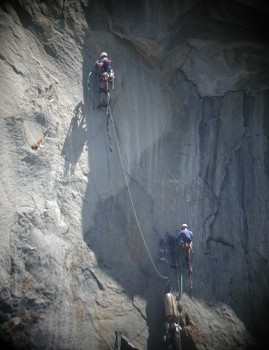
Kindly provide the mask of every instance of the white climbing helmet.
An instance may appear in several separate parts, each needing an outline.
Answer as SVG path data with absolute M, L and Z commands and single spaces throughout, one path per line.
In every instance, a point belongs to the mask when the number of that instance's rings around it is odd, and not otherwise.
M 188 228 L 188 225 L 187 224 L 183 224 L 182 223 L 181 228 Z
M 100 58 L 107 57 L 108 57 L 107 53 L 106 52 L 102 52 L 100 55 Z

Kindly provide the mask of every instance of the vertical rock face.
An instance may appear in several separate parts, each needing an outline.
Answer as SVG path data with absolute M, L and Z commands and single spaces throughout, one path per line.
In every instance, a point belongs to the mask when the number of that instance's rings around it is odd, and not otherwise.
M 268 249 L 269 103 L 269 51 L 263 26 L 268 10 L 262 1 L 108 1 L 19 1 L 3 1 L 0 6 L 0 91 L 1 95 L 0 116 L 1 221 L 0 272 L 0 337 L 20 348 L 90 349 L 111 349 L 114 343 L 116 330 L 121 331 L 141 349 L 161 349 L 162 305 L 167 269 L 156 261 L 159 240 L 168 232 L 174 234 L 179 224 L 187 222 L 194 233 L 193 277 L 194 281 L 193 297 L 206 302 L 220 302 L 232 309 L 240 320 L 260 339 L 268 330 L 269 284 Z M 95 109 L 96 91 L 87 88 L 88 75 L 102 51 L 107 51 L 113 63 L 116 79 L 111 102 L 112 117 L 108 121 L 105 112 Z M 231 339 L 230 349 L 237 347 L 235 334 Z M 204 342 L 210 343 L 211 334 Z

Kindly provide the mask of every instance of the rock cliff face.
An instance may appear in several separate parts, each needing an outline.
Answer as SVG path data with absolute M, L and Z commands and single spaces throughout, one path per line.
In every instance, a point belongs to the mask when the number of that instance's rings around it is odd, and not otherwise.
M 159 240 L 168 232 L 174 234 L 179 224 L 186 222 L 194 233 L 193 282 L 193 299 L 186 302 L 205 335 L 196 348 L 221 349 L 246 348 L 252 341 L 244 327 L 259 341 L 265 340 L 268 331 L 269 285 L 268 247 L 269 217 L 268 210 L 269 184 L 269 51 L 265 28 L 268 7 L 261 1 L 215 1 L 187 0 L 107 1 L 66 0 L 33 1 L 1 1 L 0 10 L 0 94 L 1 243 L 0 250 L 0 337 L 18 348 L 45 349 L 111 349 L 115 341 L 115 330 L 121 331 L 141 349 L 162 349 L 163 301 L 165 278 L 171 271 L 156 260 Z M 95 108 L 97 92 L 87 89 L 88 76 L 102 51 L 107 51 L 113 62 L 116 79 L 111 102 L 112 117 L 108 121 L 105 112 Z M 219 317 L 226 322 L 216 321 L 216 305 L 220 305 Z M 42 147 L 33 147 L 40 139 Z

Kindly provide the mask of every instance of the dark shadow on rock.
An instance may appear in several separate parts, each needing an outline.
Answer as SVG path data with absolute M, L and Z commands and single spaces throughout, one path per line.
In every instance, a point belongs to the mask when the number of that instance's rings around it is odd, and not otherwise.
M 162 350 L 163 304 L 163 298 L 166 281 L 157 276 L 152 265 L 137 226 L 127 188 L 124 184 L 124 178 L 113 133 L 111 133 L 111 140 L 108 140 L 108 135 L 106 113 L 95 108 L 96 102 L 96 91 L 88 88 L 89 75 L 93 63 L 89 58 L 88 53 L 84 55 L 84 109 L 86 116 L 85 120 L 87 125 L 86 141 L 88 145 L 88 160 L 90 167 L 87 188 L 84 197 L 88 200 L 83 203 L 82 214 L 82 222 L 84 234 L 84 239 L 89 248 L 94 252 L 100 269 L 101 269 L 116 282 L 120 284 L 130 299 L 137 295 L 142 297 L 146 303 L 145 315 L 140 316 L 146 320 L 149 334 L 147 349 Z M 134 196 L 135 205 L 140 220 L 144 214 L 139 206 L 139 201 L 148 202 L 150 207 L 151 198 L 142 190 L 136 182 L 130 179 L 130 189 Z M 159 239 L 154 242 L 149 242 L 150 249 L 154 260 L 158 259 L 154 249 L 158 250 Z M 111 99 L 117 94 L 117 83 Z M 85 47 L 92 47 L 85 39 Z M 113 116 L 117 129 L 117 116 Z M 114 52 L 112 47 L 105 50 Z M 120 73 L 115 69 L 117 77 Z M 100 53 L 96 52 L 96 56 Z
M 87 143 L 87 130 L 86 117 L 84 109 L 84 105 L 81 100 L 73 112 L 73 116 L 70 123 L 69 130 L 64 143 L 62 151 L 62 155 L 65 159 L 65 177 L 68 179 L 74 173 L 76 165 L 83 150 L 84 145 Z
M 148 290 L 148 294 L 146 297 L 147 304 L 146 309 L 147 319 L 149 330 L 149 334 L 147 348 L 150 349 L 163 349 L 163 343 L 164 325 L 165 315 L 164 306 L 165 284 L 158 279 L 152 279 L 150 287 Z
M 92 108 L 93 110 L 97 108 L 99 104 L 99 73 L 97 69 L 96 68 L 92 68 L 91 72 L 90 70 L 87 76 L 87 87 L 88 103 L 91 104 L 92 104 Z
M 13 344 L 13 342 L 11 341 L 4 340 L 0 339 L 0 346 L 1 350 L 15 350 L 16 348 Z

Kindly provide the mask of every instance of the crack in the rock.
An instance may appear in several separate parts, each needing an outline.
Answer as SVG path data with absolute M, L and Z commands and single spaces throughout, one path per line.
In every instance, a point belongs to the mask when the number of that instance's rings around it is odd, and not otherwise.
M 147 319 L 143 312 L 142 311 L 139 307 L 135 305 L 135 301 L 133 297 L 132 300 L 132 304 L 133 306 L 138 312 L 145 321 L 147 321 Z
M 211 237 L 209 237 L 206 241 L 206 243 L 208 243 L 212 241 L 216 243 L 219 243 L 225 246 L 227 246 L 233 248 L 235 247 L 234 244 L 231 243 L 227 241 L 224 237 L 220 236 L 219 236 L 215 238 Z
M 99 289 L 103 291 L 104 289 L 105 291 L 105 288 L 96 275 L 91 269 L 85 268 L 87 269 L 85 269 L 82 271 L 88 270 L 93 278 L 96 282 Z

